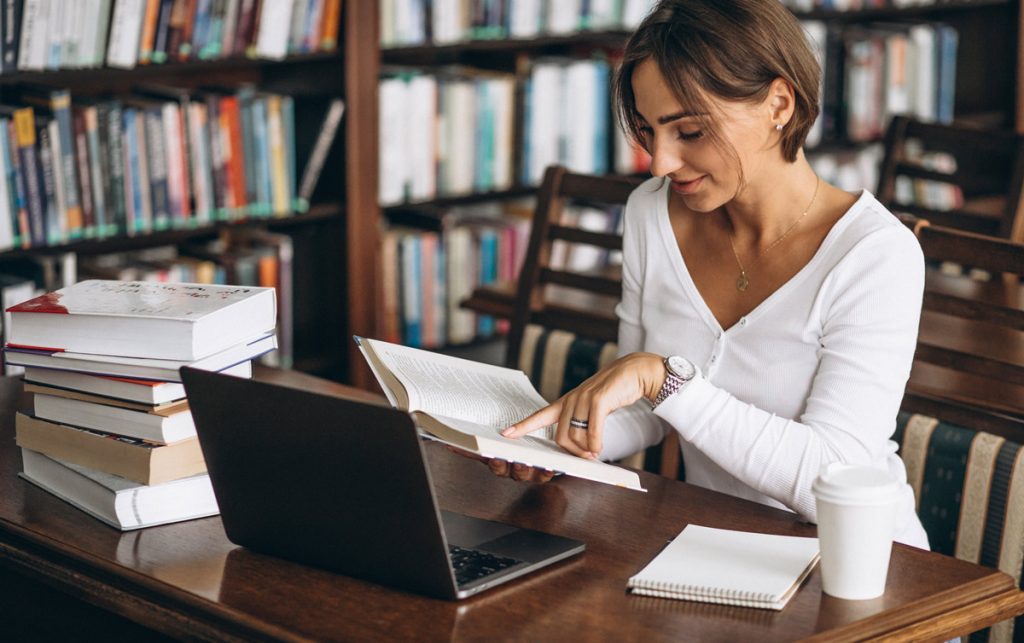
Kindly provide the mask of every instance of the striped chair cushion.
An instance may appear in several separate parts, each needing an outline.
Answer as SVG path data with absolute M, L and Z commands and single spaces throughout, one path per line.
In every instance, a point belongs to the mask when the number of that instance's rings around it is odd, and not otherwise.
M 1000 569 L 1010 575 L 1021 586 L 1024 557 L 1024 449 L 1018 444 L 988 433 L 948 424 L 926 416 L 900 413 L 895 439 L 900 445 L 900 454 L 906 465 L 908 480 L 914 489 L 919 515 L 928 534 L 932 549 L 965 560 Z M 1024 639 L 1024 617 L 997 624 L 989 630 L 972 635 L 972 640 L 1012 641 Z
M 528 325 L 524 332 L 518 368 L 528 375 L 536 388 L 547 401 L 551 402 L 578 385 L 617 357 L 617 345 L 613 342 L 607 342 L 578 336 L 568 331 L 547 329 L 537 325 Z

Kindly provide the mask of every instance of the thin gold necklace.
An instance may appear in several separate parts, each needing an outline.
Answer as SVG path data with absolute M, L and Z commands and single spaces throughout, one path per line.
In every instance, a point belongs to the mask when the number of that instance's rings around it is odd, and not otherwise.
M 814 192 L 810 201 L 807 207 L 795 221 L 779 237 L 763 250 L 758 252 L 751 264 L 752 266 L 763 256 L 783 241 L 808 214 L 814 203 L 820 186 L 820 177 L 816 177 L 816 184 Z M 735 258 L 740 270 L 740 274 L 736 281 L 736 287 L 738 291 L 745 292 L 750 284 L 746 271 L 734 244 L 734 228 L 731 220 L 726 216 L 730 224 L 729 241 Z

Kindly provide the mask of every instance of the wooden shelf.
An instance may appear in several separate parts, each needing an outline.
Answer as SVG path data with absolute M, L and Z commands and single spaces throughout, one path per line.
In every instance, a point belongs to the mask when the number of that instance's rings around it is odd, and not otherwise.
M 533 186 L 518 186 L 507 190 L 476 193 L 466 195 L 436 198 L 431 200 L 387 205 L 382 207 L 385 214 L 389 212 L 420 207 L 446 207 L 479 203 L 496 200 L 502 200 L 511 198 L 531 196 L 536 194 L 537 188 Z
M 334 220 L 341 221 L 343 209 L 340 204 L 317 204 L 304 213 L 281 218 L 252 218 L 233 221 L 224 221 L 189 229 L 174 229 L 131 236 L 120 235 L 97 239 L 82 239 L 58 245 L 33 247 L 25 249 L 11 249 L 0 253 L 0 260 L 21 258 L 26 256 L 72 252 L 91 255 L 142 249 L 156 246 L 177 244 L 196 238 L 213 235 L 222 230 L 247 226 L 265 226 L 278 229 L 307 224 L 312 222 Z
M 590 31 L 561 36 L 544 36 L 533 39 L 519 39 L 505 38 L 472 40 L 440 45 L 423 45 L 386 48 L 381 50 L 381 62 L 388 65 L 431 66 L 460 62 L 486 65 L 485 58 L 495 58 L 512 59 L 523 54 L 531 56 L 560 54 L 580 48 L 595 49 L 617 49 L 623 47 L 631 32 L 623 30 L 610 31 Z
M 216 59 L 141 65 L 128 69 L 106 67 L 41 71 L 21 71 L 9 74 L 0 75 L 0 84 L 36 83 L 66 87 L 86 86 L 100 82 L 127 80 L 134 82 L 163 78 L 175 75 L 199 75 L 213 71 L 230 71 L 257 70 L 269 66 L 296 65 L 317 62 L 341 61 L 341 54 L 337 51 L 293 55 L 279 60 L 235 56 Z
M 1012 4 L 1014 0 L 953 0 L 943 1 L 904 7 L 891 7 L 869 8 L 845 11 L 835 10 L 815 10 L 807 12 L 794 12 L 799 20 L 825 20 L 829 21 L 855 23 L 868 21 L 917 17 L 934 14 L 943 11 L 964 11 L 987 7 L 1000 6 L 1006 6 Z

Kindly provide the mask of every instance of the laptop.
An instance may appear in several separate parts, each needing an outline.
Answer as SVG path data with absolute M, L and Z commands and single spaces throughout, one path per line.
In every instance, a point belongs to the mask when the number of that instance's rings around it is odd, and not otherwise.
M 420 437 L 410 414 L 389 407 L 185 367 L 180 372 L 227 536 L 234 543 L 258 551 L 400 589 L 444 599 L 463 599 L 584 551 L 584 542 L 438 509 Z

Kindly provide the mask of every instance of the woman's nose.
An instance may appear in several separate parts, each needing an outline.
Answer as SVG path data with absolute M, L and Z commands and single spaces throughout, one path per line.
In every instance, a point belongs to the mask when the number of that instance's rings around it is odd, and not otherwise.
M 652 145 L 651 154 L 652 159 L 651 164 L 651 174 L 656 177 L 660 177 L 668 175 L 681 168 L 684 164 L 683 160 L 677 149 L 666 142 L 655 140 Z

